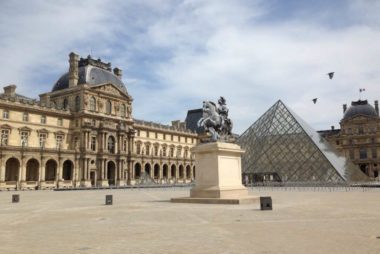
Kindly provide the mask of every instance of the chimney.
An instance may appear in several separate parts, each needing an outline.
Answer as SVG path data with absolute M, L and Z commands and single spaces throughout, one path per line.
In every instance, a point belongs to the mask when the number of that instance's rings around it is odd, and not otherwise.
M 9 85 L 5 87 L 4 88 L 4 94 L 9 97 L 14 97 L 16 93 L 15 94 L 16 86 L 17 85 L 11 84 L 13 85 Z
M 331 126 L 331 130 L 334 131 L 335 127 L 333 126 Z
M 79 77 L 78 74 L 78 69 L 79 55 L 76 54 L 72 52 L 69 55 L 69 66 L 70 64 L 69 71 L 69 88 L 77 86 Z
M 375 109 L 378 116 L 379 116 L 379 111 L 378 100 L 376 100 L 374 101 L 375 107 Z
M 172 127 L 175 127 L 173 128 L 179 129 L 180 127 L 180 120 L 176 120 L 172 121 Z
M 116 68 L 113 69 L 114 74 L 120 79 L 122 79 L 122 70 L 116 67 Z
M 343 113 L 345 113 L 347 109 L 347 104 L 343 104 Z
M 40 100 L 41 104 L 48 105 L 50 104 L 50 95 L 46 93 L 44 94 L 38 95 L 40 96 Z

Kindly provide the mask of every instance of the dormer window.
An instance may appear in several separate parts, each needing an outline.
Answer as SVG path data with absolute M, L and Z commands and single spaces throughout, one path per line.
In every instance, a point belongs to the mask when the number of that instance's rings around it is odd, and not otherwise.
M 29 121 L 29 117 L 28 113 L 24 112 L 23 115 L 23 120 L 24 122 L 28 122 Z

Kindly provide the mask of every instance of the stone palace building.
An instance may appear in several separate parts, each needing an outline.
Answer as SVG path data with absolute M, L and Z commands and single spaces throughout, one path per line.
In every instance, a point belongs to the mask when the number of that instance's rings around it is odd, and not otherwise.
M 16 93 L 16 85 L 4 86 L 4 92 L 0 96 L 0 121 L 1 135 L 0 158 L 0 189 L 36 189 L 102 186 L 121 186 L 145 182 L 166 183 L 185 183 L 194 180 L 195 165 L 190 150 L 198 141 L 197 134 L 186 128 L 183 122 L 175 121 L 169 126 L 133 119 L 132 114 L 132 99 L 121 79 L 122 71 L 117 68 L 111 69 L 111 64 L 89 57 L 81 58 L 73 52 L 69 56 L 69 72 L 61 76 L 50 91 L 40 95 L 39 101 Z
M 331 130 L 318 131 L 326 139 L 339 151 L 352 161 L 361 171 L 371 178 L 379 180 L 380 162 L 380 121 L 378 100 L 374 101 L 374 106 L 370 105 L 367 100 L 352 101 L 350 108 L 345 103 L 343 106 L 343 117 L 340 122 L 340 129 L 336 129 L 332 126 Z

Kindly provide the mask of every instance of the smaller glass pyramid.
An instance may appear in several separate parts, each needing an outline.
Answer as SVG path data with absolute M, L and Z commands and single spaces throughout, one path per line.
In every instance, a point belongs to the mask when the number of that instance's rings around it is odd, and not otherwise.
M 253 181 L 261 181 L 268 180 L 286 182 L 302 181 L 331 182 L 348 182 L 367 181 L 368 177 L 364 174 L 353 164 L 336 150 L 315 131 L 299 117 L 295 114 L 280 100 L 279 100 L 241 135 L 237 142 L 246 152 L 242 156 L 242 162 L 243 174 L 249 175 L 253 177 Z

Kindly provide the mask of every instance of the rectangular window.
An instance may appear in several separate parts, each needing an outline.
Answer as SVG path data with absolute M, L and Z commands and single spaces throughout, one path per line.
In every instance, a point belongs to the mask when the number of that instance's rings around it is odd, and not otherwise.
M 136 145 L 136 153 L 139 154 L 141 153 L 141 145 L 142 144 L 138 143 Z
M 56 138 L 56 148 L 59 149 L 61 148 L 63 140 L 63 136 L 61 135 L 57 135 Z
M 177 148 L 177 157 L 181 157 L 181 148 Z
M 185 150 L 184 153 L 184 158 L 187 158 L 188 156 L 188 150 Z
M 137 136 L 140 136 L 140 130 L 137 130 Z
M 178 136 L 178 142 L 180 142 L 180 136 Z
M 42 148 L 44 148 L 46 143 L 47 135 L 46 133 L 40 133 L 39 136 L 39 146 Z
M 371 154 L 372 152 L 372 158 L 376 159 L 377 157 L 377 149 L 376 148 L 372 148 Z
M 97 137 L 93 136 L 91 138 L 91 149 L 92 151 L 96 151 L 96 138 Z
M 171 135 L 171 141 L 173 141 L 174 137 L 174 135 Z
M 73 144 L 75 149 L 78 148 L 79 144 L 79 138 L 78 137 L 74 137 L 74 144 Z
M 20 133 L 21 137 L 21 146 L 25 147 L 28 146 L 28 139 L 29 133 L 25 131 L 23 131 Z
M 165 145 L 162 149 L 162 156 L 166 157 L 166 148 Z
M 158 136 L 158 133 L 156 131 L 155 133 L 155 137 L 157 140 Z
M 46 117 L 47 116 L 43 115 L 41 117 L 41 124 L 46 124 Z
M 144 154 L 149 155 L 150 155 L 150 146 L 148 145 L 146 145 L 146 153 Z
M 4 110 L 3 113 L 3 119 L 9 119 L 9 111 L 8 110 Z
M 360 154 L 360 159 L 367 159 L 367 150 L 364 148 L 360 148 L 360 152 L 359 150 Z
M 58 118 L 57 123 L 58 126 L 63 126 L 63 119 L 62 118 Z
M 1 145 L 8 145 L 9 134 L 9 130 L 2 130 L 1 133 Z
M 125 151 L 126 153 L 127 149 L 127 141 L 125 138 L 123 141 L 123 151 Z
M 29 120 L 29 118 L 28 113 L 23 113 L 23 120 L 24 122 L 28 122 Z
M 363 127 L 360 126 L 358 129 L 358 133 L 361 134 L 365 133 L 364 132 Z
M 170 157 L 174 157 L 174 149 L 172 146 L 170 149 Z
M 158 152 L 159 148 L 156 144 L 156 146 L 154 146 L 154 156 L 158 156 Z
M 351 160 L 354 160 L 355 158 L 354 154 L 354 150 L 350 149 L 352 150 L 349 150 L 349 155 Z
M 164 132 L 163 136 L 163 140 L 167 139 L 166 138 L 166 134 Z

